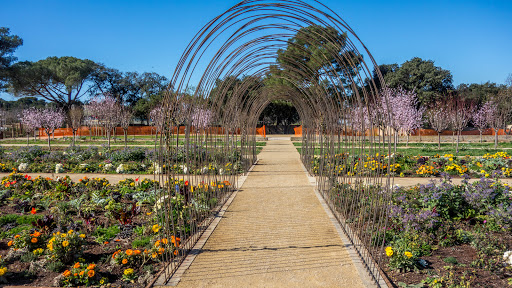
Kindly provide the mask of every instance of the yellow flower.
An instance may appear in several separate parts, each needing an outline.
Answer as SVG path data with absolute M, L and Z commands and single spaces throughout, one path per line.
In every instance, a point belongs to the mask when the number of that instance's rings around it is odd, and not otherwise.
M 485 176 L 487 179 L 490 175 L 489 174 L 485 174 Z
M 394 254 L 393 253 L 392 247 L 388 246 L 389 247 L 386 247 L 385 251 L 387 256 L 390 257 Z
M 87 236 L 84 234 L 80 234 L 79 236 L 80 238 L 84 238 Z
M 162 226 L 160 226 L 157 224 L 156 224 L 152 226 L 152 231 L 155 233 L 157 233 L 161 227 Z
M 406 252 L 403 254 L 409 258 L 411 258 L 413 256 L 411 252 L 406 251 Z
M 4 275 L 5 275 L 6 271 L 7 273 L 7 268 L 5 267 L 1 268 L 0 269 L 0 277 Z
M 128 276 L 133 274 L 134 273 L 134 269 L 130 268 L 124 270 L 124 275 Z
M 69 242 L 67 241 L 63 241 L 62 244 L 63 247 L 67 247 L 69 244 Z

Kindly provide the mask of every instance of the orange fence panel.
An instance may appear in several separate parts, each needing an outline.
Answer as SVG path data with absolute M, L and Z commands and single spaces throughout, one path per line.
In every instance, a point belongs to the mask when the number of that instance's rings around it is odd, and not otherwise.
M 256 134 L 259 135 L 264 136 L 262 137 L 266 138 L 266 129 L 264 124 L 262 127 L 256 129 Z

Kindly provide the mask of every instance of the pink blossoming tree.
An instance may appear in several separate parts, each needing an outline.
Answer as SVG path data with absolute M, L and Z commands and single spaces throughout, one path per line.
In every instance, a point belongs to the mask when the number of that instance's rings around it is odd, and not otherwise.
M 95 118 L 98 122 L 105 130 L 107 135 L 108 143 L 108 148 L 110 148 L 111 138 L 111 131 L 120 124 L 121 112 L 121 106 L 114 98 L 107 95 L 108 96 L 94 98 L 86 105 L 86 109 L 89 115 Z
M 38 118 L 39 111 L 35 108 L 29 108 L 22 111 L 22 114 L 20 119 L 24 129 L 27 135 L 27 145 L 29 145 L 29 137 L 30 133 L 34 132 L 36 129 L 40 127 L 38 120 L 39 116 Z

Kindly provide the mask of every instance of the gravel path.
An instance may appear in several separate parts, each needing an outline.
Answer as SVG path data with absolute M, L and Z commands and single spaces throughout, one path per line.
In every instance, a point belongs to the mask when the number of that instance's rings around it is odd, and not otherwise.
M 301 166 L 298 152 L 289 140 L 270 140 L 259 156 L 260 160 L 246 180 L 216 228 L 197 257 L 182 277 L 177 287 L 363 287 L 363 283 L 351 259 L 334 227 L 319 202 Z

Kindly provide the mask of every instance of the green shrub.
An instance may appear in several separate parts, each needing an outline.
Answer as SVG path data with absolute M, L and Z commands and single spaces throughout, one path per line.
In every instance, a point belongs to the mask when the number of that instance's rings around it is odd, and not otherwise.
M 133 248 L 151 248 L 151 236 L 144 236 L 140 237 L 136 238 L 138 239 L 133 240 L 132 245 Z
M 116 225 L 105 228 L 99 227 L 95 228 L 97 229 L 93 232 L 93 236 L 95 237 L 95 241 L 99 243 L 103 243 L 106 241 L 108 241 L 113 238 L 118 234 L 120 233 L 120 227 Z

